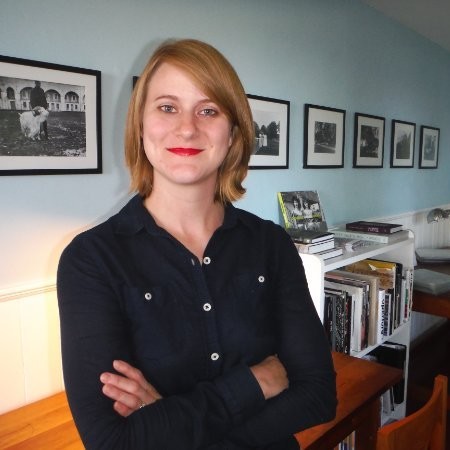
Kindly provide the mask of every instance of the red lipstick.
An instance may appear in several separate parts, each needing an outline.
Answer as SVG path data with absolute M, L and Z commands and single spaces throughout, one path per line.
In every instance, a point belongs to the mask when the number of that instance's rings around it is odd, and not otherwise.
M 199 149 L 193 148 L 175 147 L 177 148 L 168 148 L 167 150 L 170 152 L 180 156 L 193 156 L 198 154 L 203 150 Z

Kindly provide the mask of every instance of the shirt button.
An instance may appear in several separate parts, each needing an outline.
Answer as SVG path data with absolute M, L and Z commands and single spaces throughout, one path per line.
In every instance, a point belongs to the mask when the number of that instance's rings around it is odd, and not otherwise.
M 211 309 L 212 308 L 210 303 L 205 303 L 203 306 L 204 311 L 210 311 Z
M 210 357 L 211 359 L 211 360 L 215 361 L 219 359 L 219 354 L 214 352 L 215 353 L 212 353 Z
M 151 293 L 147 292 L 144 296 L 147 301 L 151 300 L 152 296 Z
M 261 276 L 258 277 L 258 281 L 261 283 L 263 283 L 265 281 L 265 277 L 261 275 Z
M 206 257 L 203 258 L 203 263 L 207 265 L 211 263 L 211 258 L 206 256 Z

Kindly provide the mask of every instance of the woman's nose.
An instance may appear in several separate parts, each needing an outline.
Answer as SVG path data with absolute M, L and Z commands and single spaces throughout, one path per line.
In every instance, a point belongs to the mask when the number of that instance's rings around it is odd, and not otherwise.
M 195 135 L 197 131 L 196 119 L 194 114 L 189 112 L 184 113 L 180 114 L 179 119 L 177 130 L 178 134 L 185 138 L 189 138 Z

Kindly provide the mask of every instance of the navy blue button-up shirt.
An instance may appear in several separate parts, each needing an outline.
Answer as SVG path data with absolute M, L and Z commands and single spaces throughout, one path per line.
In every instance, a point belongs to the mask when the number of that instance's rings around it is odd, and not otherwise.
M 85 446 L 89 449 L 174 449 L 179 450 L 202 449 L 298 448 L 292 433 L 333 418 L 336 404 L 335 377 L 327 341 L 309 294 L 301 260 L 289 237 L 281 227 L 230 205 L 226 206 L 224 224 L 216 230 L 206 248 L 201 262 L 177 240 L 157 225 L 144 206 L 140 197 L 136 196 L 117 214 L 104 223 L 76 237 L 63 253 L 58 270 L 58 296 L 60 312 L 64 378 L 70 406 Z M 113 410 L 111 400 L 102 395 L 99 377 L 102 372 L 112 370 L 113 359 L 123 359 L 138 367 L 164 398 L 123 419 Z M 288 372 L 290 387 L 275 398 L 265 401 L 261 390 L 249 367 L 276 353 Z

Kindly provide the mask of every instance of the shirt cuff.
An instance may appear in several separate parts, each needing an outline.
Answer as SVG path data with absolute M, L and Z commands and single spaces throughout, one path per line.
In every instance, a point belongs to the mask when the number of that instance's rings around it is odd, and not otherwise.
M 244 365 L 239 365 L 223 375 L 215 381 L 217 387 L 225 402 L 235 424 L 239 424 L 262 409 L 265 405 L 265 401 L 263 393 L 256 379 L 248 366 Z

